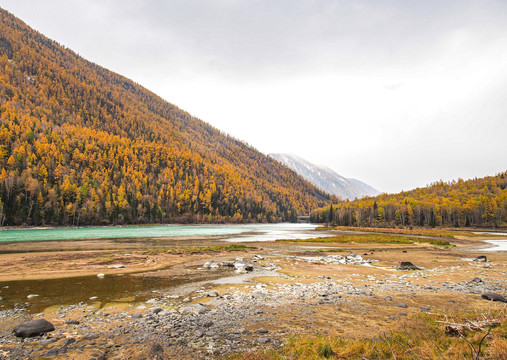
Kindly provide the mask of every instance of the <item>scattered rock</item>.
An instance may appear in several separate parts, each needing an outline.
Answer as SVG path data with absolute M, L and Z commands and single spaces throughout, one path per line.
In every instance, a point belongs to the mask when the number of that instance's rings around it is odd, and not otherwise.
M 387 295 L 384 299 L 385 301 L 389 301 L 389 302 L 393 300 L 392 297 L 388 296 Z
M 398 265 L 398 270 L 424 270 L 424 268 L 416 265 L 410 262 L 401 262 L 399 266 Z
M 80 323 L 81 322 L 77 320 L 67 319 L 65 322 L 65 324 L 70 325 L 79 325 Z
M 426 312 L 430 311 L 430 307 L 428 306 L 421 306 L 420 309 L 422 312 Z
M 478 256 L 474 258 L 473 257 L 473 261 L 478 262 L 487 262 L 487 257 L 485 255 L 481 255 L 479 256 Z
M 186 306 L 180 307 L 179 312 L 181 314 L 193 314 L 197 315 L 207 313 L 205 312 L 209 311 L 206 307 L 201 304 L 192 304 Z
M 270 340 L 268 337 L 261 337 L 257 339 L 256 342 L 260 344 L 265 344 L 271 341 Z
M 163 354 L 164 351 L 163 346 L 158 343 L 154 343 L 151 348 L 150 352 L 155 355 L 162 354 Z
M 62 345 L 62 347 L 66 347 L 71 344 L 76 342 L 76 339 L 72 337 L 66 339 L 65 340 Z
M 32 337 L 44 334 L 45 333 L 50 332 L 55 330 L 54 325 L 48 321 L 44 319 L 35 319 L 37 320 L 32 320 L 19 325 L 14 328 L 14 334 L 18 337 Z
M 482 279 L 478 277 L 476 277 L 472 279 L 472 282 L 477 283 L 482 283 Z
M 503 296 L 497 293 L 484 293 L 480 296 L 484 299 L 492 301 L 497 301 L 507 303 L 507 299 Z
M 203 268 L 208 269 L 215 269 L 219 268 L 219 265 L 214 261 L 208 261 L 203 264 Z
M 125 265 L 119 264 L 115 265 L 113 265 L 108 268 L 118 269 L 125 268 Z
M 27 294 L 27 299 L 30 299 L 35 298 L 40 296 L 37 294 L 29 294 L 28 296 Z
M 155 314 L 158 314 L 164 310 L 160 307 L 156 307 L 158 308 L 155 308 L 151 311 Z
M 98 273 L 96 276 L 99 278 L 104 278 L 105 276 L 105 274 L 103 273 Z
M 407 304 L 406 304 L 402 302 L 398 303 L 397 302 L 397 307 L 404 308 L 408 308 Z
M 234 267 L 238 273 L 243 273 L 253 271 L 253 265 L 245 262 L 239 261 L 238 261 L 234 263 Z
M 219 291 L 212 290 L 214 291 L 210 291 L 207 293 L 207 297 L 218 297 L 221 295 L 217 292 Z
M 53 348 L 46 353 L 45 357 L 48 358 L 54 357 L 64 353 L 61 349 Z
M 221 261 L 220 266 L 223 267 L 234 268 L 234 263 L 236 262 L 232 261 L 228 261 L 224 260 L 225 261 Z
M 255 332 L 261 334 L 265 334 L 269 332 L 267 329 L 263 328 L 258 328 L 260 329 L 255 330 Z
M 44 346 L 52 343 L 58 341 L 58 339 L 56 338 L 47 338 L 49 339 L 44 339 L 40 341 L 39 340 L 39 344 Z
M 99 298 L 97 296 L 93 296 L 88 299 L 93 301 Z
M 82 337 L 84 338 L 81 339 L 86 340 L 93 340 L 98 338 L 99 337 L 98 334 L 97 334 L 93 332 L 90 333 Z
M 144 316 L 140 313 L 135 313 L 131 315 L 131 318 L 134 319 L 140 319 Z

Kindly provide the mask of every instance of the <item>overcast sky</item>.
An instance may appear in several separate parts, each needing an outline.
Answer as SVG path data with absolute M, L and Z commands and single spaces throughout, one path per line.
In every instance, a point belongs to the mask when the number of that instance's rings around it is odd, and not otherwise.
M 103 0 L 0 0 L 0 5 L 45 35 L 72 49 L 87 59 L 128 77 L 195 116 L 248 143 L 264 153 L 281 152 L 293 153 L 317 164 L 329 166 L 343 176 L 357 178 L 382 191 L 396 192 L 426 185 L 437 180 L 480 177 L 507 170 L 507 0 L 410 1 L 208 0 L 155 1 Z

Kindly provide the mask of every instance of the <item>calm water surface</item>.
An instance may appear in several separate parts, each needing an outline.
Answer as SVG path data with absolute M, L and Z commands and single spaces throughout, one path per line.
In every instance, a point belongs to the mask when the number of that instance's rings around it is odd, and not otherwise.
M 0 242 L 10 246 L 22 242 L 30 247 L 30 242 L 35 245 L 44 241 L 75 240 L 93 239 L 100 242 L 100 239 L 115 239 L 121 241 L 135 242 L 144 247 L 152 247 L 154 242 L 177 237 L 182 244 L 187 242 L 193 246 L 197 246 L 195 236 L 213 236 L 212 241 L 230 241 L 234 242 L 267 241 L 283 239 L 309 238 L 326 235 L 313 232 L 317 225 L 307 224 L 253 224 L 251 225 L 175 225 L 75 228 L 57 228 L 0 230 Z M 171 289 L 199 281 L 206 281 L 221 276 L 229 276 L 227 272 L 212 275 L 206 272 L 196 276 L 165 277 L 157 276 L 156 272 L 151 276 L 121 275 L 106 276 L 103 280 L 93 276 L 73 278 L 0 282 L 0 310 L 10 308 L 17 304 L 28 304 L 28 309 L 33 312 L 38 312 L 49 306 L 63 304 L 73 304 L 81 302 L 93 303 L 88 298 L 93 297 L 103 304 L 125 298 L 130 298 L 137 302 L 158 296 L 157 292 L 167 293 Z M 38 294 L 37 298 L 26 299 L 29 294 Z
M 221 236 L 231 241 L 270 241 L 278 239 L 290 239 L 315 237 L 307 231 L 316 229 L 316 225 L 308 224 L 252 224 L 250 225 L 168 225 L 152 226 L 94 227 L 45 228 L 29 229 L 0 230 L 0 242 L 19 242 L 64 240 L 130 238 L 188 237 L 197 236 Z
M 480 250 L 482 251 L 492 252 L 501 251 L 507 251 L 507 239 L 491 239 L 489 240 L 484 240 L 484 241 L 493 246 L 486 248 Z M 490 234 L 507 236 L 507 233 L 487 232 L 478 232 L 481 234 Z

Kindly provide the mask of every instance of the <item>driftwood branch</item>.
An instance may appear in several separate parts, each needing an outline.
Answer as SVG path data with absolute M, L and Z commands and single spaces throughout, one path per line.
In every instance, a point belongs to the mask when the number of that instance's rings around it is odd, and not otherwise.
M 445 324 L 445 331 L 448 335 L 455 336 L 459 336 L 463 335 L 467 331 L 486 331 L 485 327 L 495 327 L 500 325 L 500 321 L 495 319 L 487 320 L 473 322 L 468 319 L 466 323 L 454 323 L 446 321 L 437 321 L 437 322 Z

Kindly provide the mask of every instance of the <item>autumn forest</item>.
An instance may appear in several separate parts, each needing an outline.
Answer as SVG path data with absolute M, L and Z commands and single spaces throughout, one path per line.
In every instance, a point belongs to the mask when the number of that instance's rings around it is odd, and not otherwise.
M 498 227 L 507 225 L 507 171 L 495 176 L 469 180 L 461 180 L 449 182 L 440 181 L 426 187 L 391 195 L 383 194 L 376 197 L 371 197 L 329 205 L 323 208 L 313 211 L 311 215 L 311 221 L 343 226 L 380 227 L 434 227 L 438 226 L 449 227 Z
M 225 134 L 167 102 L 132 81 L 85 60 L 73 52 L 44 37 L 4 10 L 0 10 L 0 225 L 68 225 L 179 222 L 259 222 L 290 221 L 314 208 L 325 205 L 331 198 L 283 166 L 244 143 Z

